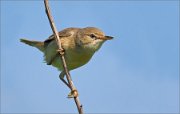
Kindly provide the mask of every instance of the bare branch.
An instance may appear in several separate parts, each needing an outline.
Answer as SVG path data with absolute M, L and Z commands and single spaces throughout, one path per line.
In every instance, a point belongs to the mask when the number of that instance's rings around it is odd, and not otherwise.
M 66 77 L 70 87 L 71 91 L 75 90 L 75 86 L 73 84 L 69 71 L 66 64 L 65 58 L 63 53 L 62 53 L 64 49 L 62 48 L 60 39 L 58 33 L 57 28 L 56 30 L 55 24 L 51 15 L 49 6 L 48 5 L 48 0 L 44 0 L 45 7 L 47 16 L 48 16 L 49 22 L 50 24 L 55 37 L 56 42 L 58 46 L 58 51 L 60 55 L 60 57 L 62 61 L 64 70 L 66 74 Z M 83 114 L 83 110 L 82 106 L 78 97 L 74 97 L 74 100 L 76 104 L 79 114 Z

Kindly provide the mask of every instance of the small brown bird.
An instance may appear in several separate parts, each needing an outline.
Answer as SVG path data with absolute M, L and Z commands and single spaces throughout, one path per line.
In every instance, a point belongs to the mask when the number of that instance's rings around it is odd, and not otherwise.
M 85 64 L 90 60 L 93 55 L 102 45 L 106 40 L 110 40 L 114 37 L 109 36 L 105 36 L 105 35 L 100 29 L 93 27 L 88 27 L 84 28 L 68 28 L 63 30 L 59 32 L 59 36 L 62 44 L 62 46 L 65 51 L 65 59 L 69 70 L 72 70 L 84 65 Z M 24 39 L 20 39 L 20 41 L 24 43 L 37 48 L 42 52 L 44 53 L 44 59 L 48 65 L 51 65 L 57 68 L 62 71 L 60 75 L 60 79 L 68 86 L 68 84 L 64 79 L 65 72 L 63 70 L 63 66 L 61 60 L 57 51 L 58 47 L 55 40 L 54 35 L 51 35 L 48 39 L 43 42 L 39 41 L 33 41 Z

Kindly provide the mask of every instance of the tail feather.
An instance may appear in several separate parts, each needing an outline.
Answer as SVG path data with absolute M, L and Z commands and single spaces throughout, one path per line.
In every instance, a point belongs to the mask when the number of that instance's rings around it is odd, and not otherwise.
M 44 52 L 44 42 L 36 41 L 28 40 L 24 39 L 20 39 L 20 42 L 22 42 L 26 44 L 37 48 L 41 51 Z

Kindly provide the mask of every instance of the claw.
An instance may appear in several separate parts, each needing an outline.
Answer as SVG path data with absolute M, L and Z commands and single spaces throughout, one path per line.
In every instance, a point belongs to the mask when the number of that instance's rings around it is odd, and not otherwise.
M 60 55 L 64 55 L 65 54 L 65 50 L 63 48 L 61 49 L 57 49 L 57 52 L 61 53 L 60 54 Z
M 69 93 L 67 98 L 71 98 L 78 97 L 78 91 L 75 89 L 73 90 Z

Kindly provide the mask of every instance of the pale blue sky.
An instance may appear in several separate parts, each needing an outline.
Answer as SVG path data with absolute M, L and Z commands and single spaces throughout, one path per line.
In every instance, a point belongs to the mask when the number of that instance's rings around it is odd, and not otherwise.
M 179 23 L 179 1 L 84 1 L 51 1 L 50 6 L 58 31 L 68 27 L 83 27 L 92 26 L 101 28 L 107 35 L 115 36 L 114 40 L 106 42 L 99 51 L 95 54 L 90 62 L 81 68 L 71 71 L 72 78 L 80 93 L 80 99 L 84 107 L 84 112 L 91 113 L 168 113 L 179 113 Z M 46 14 L 45 14 L 43 1 L 1 1 L 1 113 L 57 113 L 78 112 L 73 100 L 66 97 L 69 91 L 58 78 L 60 72 L 54 68 L 43 63 L 43 54 L 36 49 L 23 44 L 19 42 L 19 38 L 26 38 L 36 40 L 45 40 L 52 32 Z

